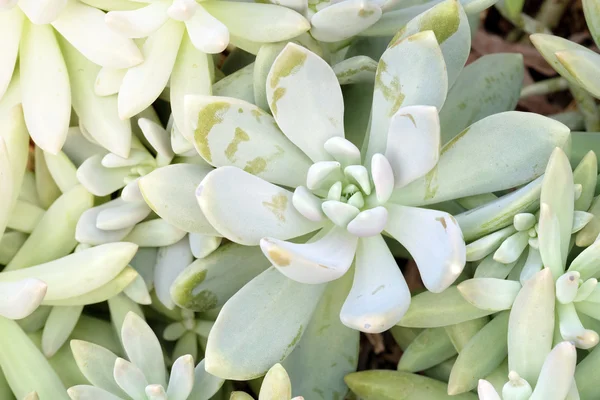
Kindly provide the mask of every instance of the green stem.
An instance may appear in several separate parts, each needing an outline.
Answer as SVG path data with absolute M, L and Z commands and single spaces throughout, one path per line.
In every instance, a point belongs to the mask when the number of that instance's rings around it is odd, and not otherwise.
M 579 110 L 583 116 L 586 130 L 594 132 L 600 131 L 600 113 L 593 97 L 583 89 L 574 85 L 570 85 L 570 90 L 577 103 Z
M 524 98 L 536 95 L 545 95 L 556 92 L 566 90 L 569 88 L 568 82 L 562 77 L 555 78 L 544 80 L 527 86 L 522 89 L 520 96 L 520 98 Z
M 571 0 L 545 0 L 535 18 L 540 21 L 544 25 L 551 29 L 555 28 L 559 23 L 567 7 Z

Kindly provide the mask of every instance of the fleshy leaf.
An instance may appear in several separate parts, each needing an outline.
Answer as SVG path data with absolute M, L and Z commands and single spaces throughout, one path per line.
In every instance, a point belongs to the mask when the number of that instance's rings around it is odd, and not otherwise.
M 326 286 L 300 284 L 285 277 L 274 268 L 270 268 L 254 279 L 232 297 L 221 310 L 209 337 L 206 352 L 206 368 L 209 373 L 226 379 L 251 379 L 263 375 L 273 364 L 282 360 L 291 352 L 298 343 Z M 254 313 L 247 313 L 248 309 L 256 310 Z M 271 332 L 269 336 L 264 335 L 265 331 Z
M 84 294 L 105 284 L 118 275 L 131 259 L 137 250 L 137 246 L 131 243 L 118 242 L 99 246 L 85 250 L 39 265 L 14 271 L 0 273 L 0 282 L 12 282 L 27 278 L 34 277 L 46 283 L 48 287 L 45 299 L 49 301 L 63 299 Z M 69 279 L 65 280 L 66 275 Z
M 398 398 L 399 394 L 407 400 L 427 399 L 434 400 L 440 400 L 450 398 L 447 394 L 447 388 L 445 383 L 420 375 L 398 371 L 376 370 L 365 371 L 352 373 L 346 376 L 345 381 L 353 392 L 365 400 L 390 399 Z M 466 393 L 451 397 L 452 399 L 461 400 L 476 400 L 477 396 L 472 393 Z
M 29 237 L 12 260 L 6 267 L 4 271 L 9 271 L 19 269 L 46 262 L 65 256 L 71 252 L 77 244 L 75 237 L 76 227 L 80 216 L 93 205 L 93 197 L 83 186 L 79 185 L 60 196 L 44 214 Z
M 166 372 L 164 364 L 162 350 L 159 341 L 152 330 L 143 319 L 133 312 L 129 312 L 126 316 L 121 331 L 121 339 L 125 350 L 130 361 L 142 371 L 149 383 L 159 384 L 166 387 Z
M 207 174 L 196 191 L 196 195 L 201 208 L 210 224 L 223 236 L 237 243 L 248 245 L 257 245 L 263 237 L 274 237 L 281 240 L 287 240 L 317 230 L 322 224 L 310 221 L 302 216 L 292 205 L 292 193 L 235 167 L 221 167 Z M 230 187 L 235 187 L 236 191 L 231 191 Z M 244 203 L 244 207 L 239 206 Z
M 68 130 L 71 110 L 71 92 L 67 68 L 51 26 L 47 25 L 36 25 L 26 20 L 23 27 L 23 32 L 20 44 L 20 54 L 21 94 L 23 102 L 23 109 L 28 130 L 36 144 L 46 151 L 55 154 L 61 149 L 66 139 Z
M 18 398 L 23 398 L 32 391 L 36 391 L 40 397 L 59 400 L 68 400 L 66 389 L 57 374 L 41 352 L 23 331 L 16 322 L 0 317 L 0 334 L 5 338 L 10 337 L 11 340 L 5 340 L 0 343 L 0 362 L 4 375 L 14 394 Z M 35 372 L 31 369 L 35 365 Z
M 430 173 L 407 186 L 394 192 L 390 201 L 411 205 L 438 203 L 442 201 L 515 187 L 530 181 L 543 173 L 544 168 L 551 153 L 556 146 L 565 146 L 569 138 L 570 131 L 566 126 L 549 118 L 534 114 L 519 112 L 505 112 L 484 118 L 463 131 L 443 147 L 438 164 Z
M 294 350 L 283 362 L 291 380 L 293 393 L 298 394 L 314 393 L 314 399 L 327 400 L 337 395 L 342 396 L 346 393 L 347 388 L 343 379 L 346 374 L 355 371 L 358 360 L 359 340 L 359 332 L 348 328 L 341 323 L 339 313 L 343 301 L 352 283 L 352 274 L 347 274 L 328 285 L 302 337 Z
M 0 67 L 0 99 L 5 94 L 8 88 L 15 69 L 19 48 L 19 43 L 22 31 L 24 18 L 23 14 L 17 6 L 9 10 L 3 10 L 0 14 L 0 42 L 0 50 L 3 55 L 3 61 Z
M 141 178 L 138 184 L 146 203 L 163 219 L 184 231 L 212 235 L 216 235 L 217 231 L 208 222 L 196 200 L 194 195 L 196 188 L 211 169 L 203 166 L 191 164 L 174 164 L 157 169 Z
M 170 86 L 170 101 L 174 123 L 182 133 L 184 137 L 190 141 L 193 137 L 192 133 L 185 130 L 185 113 L 184 100 L 187 95 L 210 95 L 212 91 L 211 72 L 213 60 L 209 56 L 195 49 L 186 35 L 184 35 L 171 75 Z
M 270 4 L 261 4 L 227 1 L 207 2 L 202 5 L 207 11 L 228 27 L 231 35 L 251 41 L 262 43 L 276 42 L 291 39 L 307 31 L 310 27 L 310 23 L 298 13 L 290 9 Z
M 316 39 L 323 42 L 335 42 L 348 39 L 358 34 L 377 22 L 382 14 L 381 7 L 375 2 L 360 0 L 351 0 L 334 3 L 318 11 L 311 17 L 311 35 Z
M 71 334 L 83 310 L 83 306 L 69 306 L 65 307 L 53 307 L 44 326 L 42 337 L 42 349 L 44 354 L 49 358 L 53 356 L 63 345 Z
M 508 330 L 508 326 L 509 312 L 504 312 L 499 314 L 487 324 L 478 332 L 473 337 L 461 351 L 452 369 L 448 384 L 448 394 L 453 395 L 465 392 L 476 388 L 478 380 L 483 378 L 490 374 L 500 365 L 507 355 L 508 349 L 506 341 L 506 337 Z
M 547 354 L 551 351 L 554 327 L 554 306 L 555 302 L 554 283 L 551 270 L 545 268 L 524 283 L 523 287 L 515 299 L 509 318 L 508 343 L 509 367 L 510 371 L 517 371 L 528 382 L 533 386 L 537 381 L 541 369 Z
M 466 249 L 459 226 L 451 215 L 440 211 L 387 204 L 389 214 L 388 223 L 385 230 L 408 250 L 416 263 L 425 286 L 429 290 L 436 293 L 441 292 L 451 285 L 463 270 L 466 260 Z M 430 252 L 431 246 L 435 246 L 436 252 Z
M 144 110 L 156 100 L 166 85 L 173 69 L 184 31 L 184 25 L 174 20 L 168 20 L 162 27 L 155 32 L 145 41 L 142 50 L 144 62 L 128 70 L 123 80 L 118 97 L 118 104 L 119 116 L 123 119 L 130 118 Z
M 376 75 L 372 109 L 372 114 L 366 159 L 368 160 L 376 153 L 384 153 L 391 118 L 399 108 L 414 105 L 428 105 L 441 109 L 445 99 L 448 87 L 448 80 L 444 58 L 433 31 L 424 31 L 397 42 L 391 47 L 387 49 L 380 59 Z
M 156 294 L 159 300 L 169 309 L 175 309 L 175 304 L 170 295 L 170 287 L 173 282 L 182 271 L 192 263 L 193 257 L 189 244 L 188 239 L 185 237 L 178 242 L 169 246 L 161 247 L 158 252 L 154 274 L 154 279 Z
M 306 179 L 306 172 L 312 162 L 280 132 L 271 116 L 252 104 L 234 98 L 210 96 L 187 96 L 185 102 L 186 124 L 185 130 L 193 135 L 193 142 L 198 153 L 208 162 L 216 167 L 227 166 L 235 166 L 273 183 L 294 187 L 302 185 Z
M 446 64 L 448 77 L 448 88 L 452 87 L 464 66 L 468 56 L 470 48 L 471 36 L 468 19 L 459 1 L 455 0 L 446 0 L 432 7 L 428 10 L 414 18 L 392 39 L 390 46 L 394 46 L 394 43 L 418 32 L 429 30 L 433 31 L 440 46 Z
M 120 119 L 117 110 L 117 95 L 101 97 L 95 94 L 94 87 L 94 82 L 101 68 L 88 60 L 81 54 L 67 41 L 59 36 L 62 51 L 69 74 L 71 85 L 72 106 L 79 118 L 79 122 L 99 145 L 113 153 L 125 158 L 128 157 L 131 144 L 131 126 L 129 121 Z
M 540 216 L 540 227 L 539 231 L 540 249 L 542 257 L 547 266 L 552 268 L 553 275 L 557 278 L 562 272 L 566 263 L 569 251 L 569 245 L 573 223 L 574 199 L 574 192 L 570 189 L 574 186 L 573 173 L 568 158 L 562 149 L 558 148 L 552 154 L 547 166 L 542 187 L 540 201 L 544 204 L 548 205 L 550 210 L 556 217 L 558 223 L 560 252 L 559 253 L 562 257 L 562 263 L 558 265 L 546 261 L 548 249 L 543 244 L 548 242 L 543 236 L 549 232 L 542 227 L 542 222 Z
M 131 40 L 123 37 L 109 28 L 104 21 L 105 14 L 96 8 L 74 1 L 69 1 L 58 17 L 52 22 L 52 26 L 88 59 L 93 62 L 104 67 L 117 68 L 128 68 L 136 65 L 143 61 L 142 55 L 135 43 Z
M 444 328 L 429 328 L 423 330 L 418 336 L 413 339 L 403 352 L 402 356 L 398 364 L 398 371 L 417 372 L 430 368 L 456 355 L 457 351 L 451 341 Z
M 186 234 L 186 232 L 181 230 L 162 219 L 158 218 L 153 220 L 143 222 L 136 225 L 123 240 L 134 243 L 141 247 L 162 247 L 171 245 L 182 239 Z
M 521 288 L 521 283 L 504 279 L 482 278 L 475 278 L 461 282 L 457 287 L 463 297 L 471 304 L 481 309 L 493 311 L 500 311 L 510 309 L 516 297 Z
M 389 329 L 401 319 L 410 305 L 410 292 L 405 280 L 384 240 L 380 234 L 370 237 L 360 238 L 356 252 L 355 273 L 353 284 L 340 312 L 340 318 L 345 325 L 353 329 L 371 333 L 379 333 Z
M 446 326 L 455 324 L 492 314 L 493 311 L 479 309 L 465 300 L 458 290 L 456 286 L 452 286 L 440 293 L 424 292 L 413 297 L 409 309 L 398 325 L 406 327 L 421 327 L 425 328 Z
M 170 291 L 173 301 L 181 307 L 199 312 L 203 312 L 221 306 L 248 282 L 268 268 L 270 264 L 258 246 L 244 246 L 233 243 L 223 245 L 205 258 L 197 260 L 190 265 L 176 278 L 171 287 Z M 243 264 L 243 268 L 238 267 Z
M 321 161 L 331 159 L 322 146 L 329 138 L 336 136 L 344 137 L 343 116 L 344 107 L 341 89 L 334 72 L 324 60 L 312 52 L 294 43 L 288 43 L 273 64 L 267 78 L 267 98 L 273 115 L 283 133 L 297 146 L 314 161 Z
M 463 130 L 474 123 L 484 118 L 497 113 L 514 110 L 518 101 L 524 76 L 524 68 L 522 55 L 515 53 L 487 54 L 465 67 L 460 73 L 449 91 L 445 102 L 439 114 L 442 139 L 442 144 L 447 143 Z M 480 89 L 485 86 L 485 90 Z

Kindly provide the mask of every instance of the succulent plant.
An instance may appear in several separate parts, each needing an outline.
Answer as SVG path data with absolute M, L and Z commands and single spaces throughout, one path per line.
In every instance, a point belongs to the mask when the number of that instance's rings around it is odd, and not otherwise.
M 0 399 L 251 400 L 236 381 L 247 381 L 259 400 L 342 399 L 349 395 L 366 400 L 405 399 L 501 399 L 594 399 L 598 394 L 600 304 L 600 192 L 593 117 L 599 110 L 588 92 L 600 98 L 596 75 L 600 60 L 595 52 L 551 34 L 552 22 L 527 16 L 522 0 L 371 1 L 367 0 L 204 1 L 188 0 L 0 0 L 0 265 L 0 353 Z M 539 93 L 540 83 L 520 92 L 525 73 L 521 54 L 488 54 L 466 65 L 481 12 L 494 4 L 501 15 L 525 33 L 561 76 L 541 88 L 570 88 L 581 111 L 552 117 L 514 111 L 520 96 Z M 403 352 L 395 371 L 358 371 L 361 330 L 373 341 L 389 329 Z M 424 287 L 408 287 L 398 258 L 412 258 Z M 584 0 L 584 11 L 594 40 L 600 35 L 596 0 Z M 590 132 L 570 132 L 569 127 L 585 123 Z
M 167 375 L 160 343 L 150 327 L 136 313 L 128 313 L 122 327 L 121 340 L 129 361 L 118 357 L 108 350 L 95 344 L 82 341 L 71 341 L 74 356 L 82 372 L 93 385 L 78 385 L 67 389 L 71 399 L 93 398 L 98 399 L 164 399 L 177 400 L 210 398 L 223 384 L 223 380 L 211 376 L 204 371 L 204 363 L 200 362 L 195 368 L 192 356 L 184 355 L 175 360 L 167 384 Z
M 72 105 L 78 110 L 99 105 L 90 98 L 85 99 L 79 94 L 85 90 L 84 84 L 68 72 L 72 58 L 85 57 L 86 62 L 113 68 L 129 68 L 143 61 L 143 55 L 132 40 L 124 38 L 110 31 L 104 22 L 104 13 L 77 0 L 38 2 L 25 0 L 3 2 L 0 12 L 0 24 L 2 28 L 1 46 L 5 55 L 0 70 L 0 98 L 14 91 L 18 102 L 22 102 L 27 128 L 32 138 L 43 150 L 56 154 L 61 148 L 67 136 Z M 101 130 L 89 121 L 88 125 L 96 132 Z M 19 71 L 15 73 L 17 56 L 19 60 Z

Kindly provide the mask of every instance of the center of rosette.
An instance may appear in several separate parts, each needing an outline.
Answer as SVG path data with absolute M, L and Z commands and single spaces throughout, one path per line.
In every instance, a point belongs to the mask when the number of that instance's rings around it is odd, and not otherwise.
M 388 213 L 383 205 L 389 198 L 393 189 L 394 181 L 392 169 L 388 160 L 382 154 L 376 154 L 372 157 L 370 172 L 361 162 L 361 154 L 357 147 L 345 138 L 339 137 L 334 137 L 325 142 L 324 147 L 333 160 L 318 161 L 311 166 L 308 171 L 306 185 L 297 188 L 293 197 L 293 203 L 296 209 L 309 220 L 318 221 L 328 219 L 335 225 L 345 228 L 351 233 L 360 237 L 366 237 L 378 234 L 384 229 L 387 222 Z

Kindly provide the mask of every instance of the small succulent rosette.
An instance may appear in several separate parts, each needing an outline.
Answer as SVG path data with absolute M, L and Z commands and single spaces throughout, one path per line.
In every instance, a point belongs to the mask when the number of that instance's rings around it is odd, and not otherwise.
M 125 38 L 111 31 L 104 21 L 105 12 L 76 0 L 62 0 L 41 2 L 26 0 L 4 2 L 0 9 L 0 47 L 3 57 L 0 67 L 0 99 L 6 98 L 13 104 L 22 103 L 27 127 L 34 142 L 45 151 L 55 154 L 61 149 L 67 137 L 72 107 L 87 126 L 92 126 L 95 133 L 101 131 L 102 127 L 93 125 L 92 121 L 81 114 L 83 110 L 89 111 L 103 101 L 89 97 L 94 82 L 81 79 L 92 70 L 100 71 L 100 66 L 112 68 L 129 68 L 141 63 L 143 59 L 142 53 L 131 39 Z M 86 71 L 79 69 L 77 64 L 86 66 Z M 95 122 L 102 117 L 91 117 Z M 116 108 L 113 112 L 116 117 Z
M 206 373 L 203 361 L 195 367 L 192 355 L 183 355 L 174 361 L 167 384 L 167 372 L 160 343 L 151 328 L 136 313 L 128 313 L 122 325 L 121 340 L 129 361 L 119 357 L 103 347 L 83 341 L 72 341 L 71 346 L 79 368 L 91 385 L 78 385 L 67 389 L 71 399 L 91 398 L 98 399 L 147 400 L 159 399 L 180 400 L 209 398 L 219 390 L 224 381 Z
M 538 237 L 540 213 L 540 196 L 545 178 L 541 177 L 516 191 L 488 203 L 480 207 L 457 216 L 457 220 L 467 227 L 468 237 L 481 236 L 467 245 L 467 261 L 477 262 L 474 273 L 474 278 L 496 278 L 501 279 L 519 273 L 519 279 L 522 283 L 541 269 L 543 265 Z M 589 152 L 581 161 L 572 173 L 574 185 L 574 206 L 572 234 L 576 244 L 580 247 L 590 246 L 589 237 L 595 234 L 595 224 L 587 225 L 595 218 L 593 212 L 594 194 L 597 177 L 597 158 L 594 152 Z M 475 226 L 470 222 L 485 213 L 489 213 L 485 225 Z M 512 213 L 512 224 L 505 226 L 510 217 Z M 491 233 L 480 236 L 492 229 L 498 229 Z
M 485 378 L 500 393 L 507 375 L 511 370 L 505 398 L 516 390 L 529 391 L 525 398 L 535 393 L 536 398 L 565 398 L 564 393 L 578 393 L 573 383 L 573 373 L 566 361 L 560 377 L 565 379 L 555 397 L 547 397 L 551 379 L 536 385 L 546 367 L 543 360 L 555 359 L 549 355 L 553 345 L 565 340 L 556 354 L 574 353 L 574 348 L 591 349 L 598 344 L 598 314 L 596 310 L 597 242 L 577 253 L 565 271 L 567 256 L 576 240 L 573 234 L 573 219 L 577 208 L 587 209 L 592 202 L 596 184 L 596 157 L 590 152 L 573 172 L 567 157 L 558 147 L 552 154 L 543 177 L 518 190 L 464 214 L 459 220 L 465 224 L 470 235 L 484 231 L 495 224 L 510 224 L 516 211 L 535 206 L 537 201 L 541 202 L 538 233 L 539 251 L 544 267 L 527 268 L 528 254 L 522 254 L 519 261 L 509 265 L 496 262 L 496 267 L 485 266 L 484 261 L 475 270 L 475 278 L 466 280 L 438 295 L 423 293 L 414 297 L 411 308 L 400 323 L 405 326 L 426 328 L 422 332 L 400 327 L 396 337 L 405 350 L 397 368 L 411 372 L 424 370 L 426 374 L 437 376 L 448 382 L 448 394 L 454 395 L 472 390 L 477 386 L 477 380 Z M 582 393 L 590 394 L 589 371 L 598 364 L 596 357 L 591 357 L 581 375 Z M 548 361 L 558 369 L 562 362 Z M 573 190 L 576 181 L 582 190 Z M 487 383 L 481 383 L 482 390 L 486 391 Z M 562 243 L 568 244 L 563 251 Z M 581 193 L 576 201 L 576 192 Z
M 548 354 L 543 361 L 543 364 L 536 379 L 535 389 L 525 380 L 519 376 L 518 372 L 512 371 L 508 374 L 509 380 L 502 388 L 501 393 L 502 397 L 491 383 L 483 379 L 479 381 L 478 390 L 479 400 L 525 399 L 533 400 L 552 399 L 579 398 L 576 387 L 574 384 L 574 376 L 577 359 L 577 355 L 574 344 L 568 342 L 559 342 Z
M 590 165 L 591 174 L 584 174 L 591 177 L 585 184 L 587 198 L 584 203 L 576 204 L 575 193 L 567 188 L 574 186 L 574 174 L 565 153 L 558 148 L 551 157 L 542 183 L 540 196 L 541 206 L 538 232 L 541 263 L 532 264 L 527 261 L 521 263 L 518 281 L 501 278 L 477 278 L 460 283 L 458 289 L 467 301 L 479 308 L 498 311 L 514 307 L 513 302 L 529 279 L 540 272 L 542 265 L 551 272 L 556 282 L 552 295 L 556 300 L 557 323 L 562 339 L 572 341 L 577 347 L 587 349 L 598 344 L 598 334 L 593 330 L 584 328 L 578 316 L 578 312 L 597 318 L 598 314 L 594 311 L 595 305 L 598 268 L 598 245 L 594 243 L 576 255 L 567 268 L 565 268 L 571 247 L 576 240 L 572 240 L 573 230 L 573 222 L 576 218 L 576 207 L 589 208 L 595 188 L 595 177 L 596 159 L 591 152 L 588 158 L 589 162 L 584 159 L 580 165 Z M 586 213 L 585 220 L 590 221 L 592 215 Z M 565 229 L 568 224 L 572 229 Z

